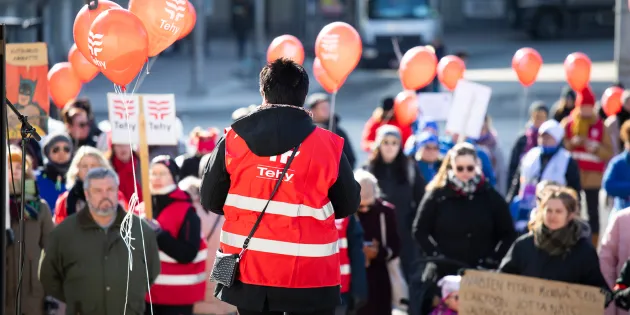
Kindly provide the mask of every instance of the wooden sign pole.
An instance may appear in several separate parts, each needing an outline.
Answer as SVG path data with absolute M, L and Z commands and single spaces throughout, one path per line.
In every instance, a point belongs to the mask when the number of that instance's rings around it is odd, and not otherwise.
M 143 97 L 139 95 L 138 100 L 139 102 L 138 107 L 139 111 L 138 126 L 139 137 L 138 150 L 140 160 L 142 191 L 145 217 L 148 219 L 152 219 L 152 201 L 150 189 L 149 174 L 149 169 L 150 165 L 146 131 L 145 109 L 144 106 Z

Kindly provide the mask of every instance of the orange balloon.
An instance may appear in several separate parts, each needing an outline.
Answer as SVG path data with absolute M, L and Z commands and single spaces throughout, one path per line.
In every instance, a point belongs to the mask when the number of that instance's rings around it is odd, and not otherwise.
M 267 61 L 272 62 L 280 58 L 286 58 L 290 59 L 299 64 L 302 65 L 304 60 L 304 49 L 302 43 L 295 37 L 291 35 L 284 35 L 277 37 L 273 40 L 268 48 L 267 55 Z
M 418 46 L 412 48 L 405 53 L 401 60 L 399 68 L 399 76 L 404 89 L 411 90 L 416 90 L 424 87 L 431 83 L 435 78 L 438 61 L 434 51 L 425 46 Z
M 77 48 L 75 43 L 71 48 L 68 55 L 68 60 L 71 64 L 76 74 L 82 82 L 87 83 L 94 79 L 98 74 L 100 72 L 98 67 L 93 64 L 86 58 L 83 55 Z
M 412 125 L 411 124 L 416 121 L 418 113 L 417 94 L 413 91 L 406 90 L 399 93 L 396 97 L 394 101 L 394 115 L 397 122 L 404 126 Z
M 448 90 L 453 91 L 456 87 L 459 80 L 463 78 L 466 66 L 462 59 L 453 55 L 449 55 L 444 57 L 439 61 L 437 71 L 438 79 Z
M 602 107 L 606 115 L 610 116 L 618 114 L 622 110 L 622 105 L 621 98 L 624 91 L 623 89 L 619 87 L 614 86 L 606 89 L 602 97 L 601 101 Z
M 575 91 L 581 91 L 589 84 L 590 80 L 591 65 L 592 65 L 590 58 L 586 55 L 580 52 L 576 52 L 571 54 L 567 56 L 564 63 L 564 67 L 567 81 L 570 87 Z
M 532 48 L 522 48 L 517 51 L 513 57 L 512 62 L 512 66 L 517 75 L 518 78 L 522 85 L 528 87 L 532 85 L 536 80 L 538 74 L 543 62 L 541 55 L 537 51 Z
M 78 13 L 75 19 L 73 27 L 73 37 L 78 49 L 90 63 L 94 64 L 90 55 L 90 51 L 88 47 L 88 38 L 89 30 L 93 22 L 100 13 L 115 8 L 121 8 L 121 6 L 116 3 L 106 0 L 99 0 L 98 7 L 94 10 L 89 10 L 88 5 L 84 5 Z
M 338 82 L 344 81 L 351 72 L 355 69 L 359 62 L 362 54 L 362 44 L 360 35 L 353 27 L 346 23 L 342 22 L 334 22 L 325 26 L 318 35 L 315 45 L 315 51 L 316 55 L 320 60 L 323 67 L 331 78 Z
M 76 74 L 70 62 L 61 62 L 54 65 L 49 71 L 47 76 L 48 80 L 49 93 L 55 105 L 59 108 L 63 108 L 66 104 L 69 101 L 76 98 L 79 94 L 82 87 L 82 82 Z
M 187 4 L 187 0 L 168 0 L 164 1 L 144 0 L 129 0 L 129 11 L 137 16 L 143 23 L 148 33 L 149 43 L 149 57 L 153 57 L 157 55 L 173 44 L 180 36 L 186 25 L 186 16 L 188 15 Z
M 197 17 L 195 8 L 194 7 L 190 1 L 187 1 L 187 6 L 188 14 L 186 14 L 185 19 L 185 25 L 181 32 L 180 36 L 179 36 L 178 40 L 182 39 L 192 32 L 195 26 Z
M 148 37 L 147 32 L 141 20 L 132 13 L 124 9 L 112 9 L 104 12 L 96 18 L 90 29 L 91 55 L 93 60 L 97 65 L 105 76 L 114 83 L 121 86 L 125 86 L 133 80 L 143 67 L 147 59 L 148 47 Z
M 313 72 L 316 79 L 321 86 L 329 93 L 336 93 L 343 83 L 340 84 L 329 76 L 326 71 L 323 67 L 320 60 L 316 57 L 313 63 Z

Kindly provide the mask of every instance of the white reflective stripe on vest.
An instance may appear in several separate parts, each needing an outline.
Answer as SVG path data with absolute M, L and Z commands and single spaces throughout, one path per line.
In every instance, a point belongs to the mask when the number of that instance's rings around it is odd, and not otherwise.
M 271 201 L 266 211 L 267 214 L 271 214 L 282 215 L 290 217 L 311 217 L 321 221 L 325 220 L 335 213 L 331 203 L 329 202 L 321 208 L 314 208 L 301 204 L 294 204 L 276 201 Z M 225 203 L 226 206 L 232 206 L 240 209 L 258 212 L 261 212 L 268 200 L 238 195 L 236 194 L 228 194 Z
M 195 258 L 191 263 L 197 263 L 205 261 L 207 258 L 207 249 L 203 249 L 198 252 L 196 257 Z M 161 262 L 178 264 L 176 263 L 178 263 L 176 260 L 169 256 L 165 253 L 161 251 L 159 251 L 159 258 Z
M 205 282 L 206 280 L 206 272 L 190 275 L 170 275 L 160 274 L 156 279 L 154 284 L 159 285 L 175 286 L 182 285 L 193 285 Z
M 338 238 L 339 247 L 340 249 L 344 249 L 348 247 L 348 243 L 346 238 L 340 238 L 339 240 Z
M 594 154 L 585 152 L 572 152 L 572 156 L 574 159 L 583 161 L 592 162 L 598 163 L 602 161 L 599 157 Z
M 340 266 L 341 275 L 349 275 L 351 270 L 349 264 L 345 264 Z
M 302 244 L 279 241 L 257 238 L 253 237 L 248 246 L 248 250 L 300 257 L 327 257 L 338 253 L 338 241 L 325 244 Z M 220 241 L 225 244 L 234 247 L 241 248 L 247 236 L 245 236 L 222 231 L 220 237 Z

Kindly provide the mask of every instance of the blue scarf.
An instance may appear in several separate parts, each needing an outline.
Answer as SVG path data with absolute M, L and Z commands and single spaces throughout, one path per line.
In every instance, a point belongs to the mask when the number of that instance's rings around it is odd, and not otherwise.
M 436 174 L 439 168 L 438 162 L 430 163 L 423 161 L 418 161 L 417 163 L 423 177 L 426 182 L 427 182 L 431 181 Z

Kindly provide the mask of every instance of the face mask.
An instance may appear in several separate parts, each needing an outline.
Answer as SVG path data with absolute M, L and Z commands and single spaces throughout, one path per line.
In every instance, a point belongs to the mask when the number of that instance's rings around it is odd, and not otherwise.
M 556 152 L 558 148 L 558 146 L 542 146 L 542 150 L 543 154 L 552 154 Z

